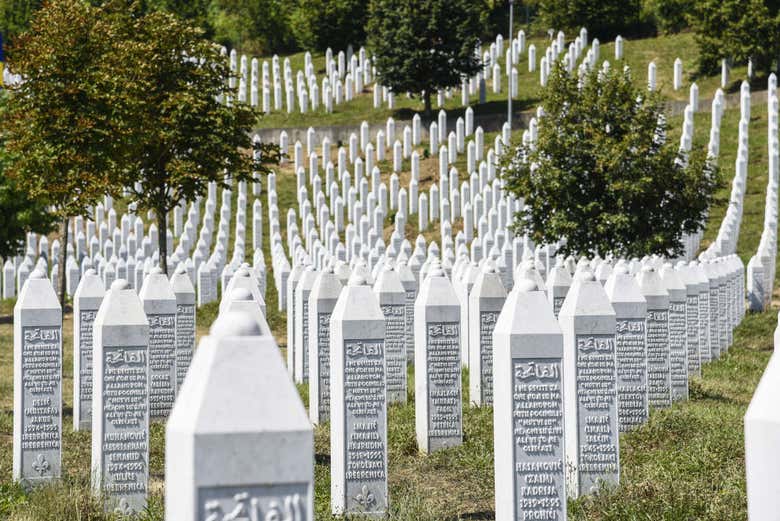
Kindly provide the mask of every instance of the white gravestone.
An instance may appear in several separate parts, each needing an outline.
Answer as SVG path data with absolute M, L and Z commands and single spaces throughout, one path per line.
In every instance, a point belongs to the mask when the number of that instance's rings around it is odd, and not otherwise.
M 309 417 L 312 423 L 316 425 L 328 421 L 330 416 L 330 318 L 342 288 L 342 284 L 334 272 L 333 264 L 328 264 L 318 275 L 311 290 L 308 309 L 309 315 L 309 324 L 316 324 L 316 330 L 309 335 Z
M 187 373 L 192 359 L 195 342 L 196 328 L 195 290 L 184 266 L 182 264 L 176 271 L 171 279 L 171 284 L 176 300 L 176 354 L 175 358 L 176 368 L 176 390 L 180 387 Z
M 387 399 L 388 404 L 395 403 L 406 403 L 407 399 L 406 344 L 406 294 L 398 274 L 388 265 L 384 265 L 381 269 L 373 287 L 385 320 L 385 355 L 386 365 Z
M 417 370 L 415 381 L 415 411 L 418 448 L 427 454 L 442 448 L 457 446 L 463 442 L 460 344 L 460 305 L 452 285 L 437 260 L 427 277 L 423 282 L 415 304 L 415 366 Z
M 686 340 L 687 335 L 686 312 L 686 287 L 677 273 L 670 264 L 665 264 L 660 271 L 661 279 L 669 295 L 669 331 L 670 365 L 671 396 L 673 401 L 688 399 L 688 356 Z
M 566 431 L 567 491 L 569 497 L 576 498 L 596 492 L 603 481 L 608 485 L 617 485 L 619 480 L 619 440 L 616 386 L 615 313 L 603 288 L 590 271 L 577 273 L 560 311 L 559 318 L 564 338 L 564 394 Z
M 62 419 L 62 311 L 53 286 L 42 271 L 34 269 L 22 287 L 14 308 L 14 370 L 13 461 L 13 479 L 27 485 L 49 482 L 61 476 Z
M 618 413 L 619 432 L 627 432 L 645 423 L 648 417 L 646 341 L 645 322 L 647 310 L 647 305 L 637 282 L 629 273 L 625 266 L 617 266 L 609 277 L 604 287 L 616 315 L 616 336 L 615 340 Z
M 648 379 L 648 400 L 650 407 L 664 408 L 671 406 L 670 352 L 669 343 L 669 296 L 657 272 L 653 267 L 645 266 L 638 276 L 639 285 L 647 303 L 646 332 L 647 342 L 646 346 Z
M 470 335 L 469 348 L 469 376 L 470 402 L 478 406 L 489 406 L 493 404 L 494 386 L 493 333 L 497 320 L 507 298 L 507 294 L 501 280 L 501 276 L 492 262 L 487 262 L 477 276 L 469 296 L 468 334 Z
M 229 311 L 220 316 L 200 344 L 166 427 L 166 519 L 185 521 L 216 520 L 265 520 L 313 521 L 314 446 L 312 429 L 297 391 L 286 372 L 282 356 L 272 336 L 263 334 L 256 319 L 247 313 Z
M 152 420 L 166 420 L 175 400 L 176 386 L 176 320 L 177 306 L 176 297 L 168 279 L 159 267 L 154 267 L 146 278 L 139 294 L 149 323 L 149 344 L 148 348 L 149 382 L 149 413 Z
M 74 349 L 73 354 L 73 391 L 74 395 L 73 408 L 73 427 L 75 431 L 91 429 L 92 421 L 92 368 L 93 346 L 93 327 L 96 316 L 105 294 L 104 283 L 91 267 L 85 272 L 74 295 L 73 304 Z
M 405 323 L 406 333 L 406 349 L 407 361 L 413 363 L 414 359 L 414 304 L 417 294 L 417 282 L 411 269 L 405 259 L 400 259 L 396 262 L 395 269 L 398 273 L 406 295 L 405 305 L 406 317 Z
M 495 495 L 496 501 L 496 521 L 518 521 L 528 519 L 566 520 L 566 514 L 563 382 L 563 339 L 561 329 L 543 291 L 539 290 L 535 282 L 523 278 L 516 283 L 498 319 L 493 335 L 493 345 L 495 361 L 494 400 Z
M 362 275 L 354 273 L 341 293 L 331 316 L 330 366 L 331 404 L 331 507 L 333 515 L 359 514 L 381 517 L 388 511 L 387 444 L 387 412 L 385 366 L 385 321 L 377 299 Z
M 293 361 L 294 365 L 294 379 L 296 383 L 304 383 L 308 381 L 309 375 L 309 339 L 310 333 L 309 310 L 309 299 L 312 287 L 317 277 L 317 272 L 315 272 L 312 266 L 307 266 L 303 272 L 294 292 L 295 320 L 295 337 Z
M 106 500 L 106 510 L 124 514 L 142 512 L 147 505 L 149 472 L 149 401 L 150 379 L 148 356 L 149 352 L 149 324 L 139 297 L 125 280 L 116 280 L 106 294 L 94 323 L 92 430 L 92 488 Z

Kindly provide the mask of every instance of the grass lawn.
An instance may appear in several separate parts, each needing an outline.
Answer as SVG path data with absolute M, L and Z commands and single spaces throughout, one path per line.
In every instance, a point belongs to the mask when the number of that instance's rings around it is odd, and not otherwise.
M 721 359 L 704 367 L 702 377 L 691 381 L 691 399 L 664 411 L 653 411 L 649 422 L 637 431 L 621 436 L 621 487 L 570 503 L 570 518 L 580 520 L 737 520 L 746 518 L 742 416 L 771 353 L 776 311 L 748 316 L 735 334 L 734 345 Z M 392 520 L 424 520 L 493 519 L 493 486 L 492 409 L 464 407 L 464 445 L 425 456 L 417 452 L 414 429 L 413 371 L 410 367 L 408 406 L 391 406 L 388 413 L 390 498 Z M 12 301 L 0 302 L 0 519 L 15 521 L 64 520 L 113 520 L 89 494 L 90 433 L 72 433 L 72 316 L 68 312 L 64 326 L 63 407 L 64 440 L 63 480 L 58 484 L 27 493 L 11 482 L 13 401 Z M 750 162 L 739 252 L 745 263 L 756 249 L 762 226 L 767 163 L 766 108 L 754 105 L 750 125 Z M 326 426 L 315 429 L 315 507 L 318 520 L 330 520 L 329 431 Z M 164 450 L 163 424 L 153 424 L 151 435 L 151 494 L 149 510 L 138 519 L 163 520 Z M 264 206 L 265 258 L 269 268 L 267 297 L 268 321 L 283 349 L 285 315 L 277 311 L 267 234 L 267 201 L 264 184 L 260 198 Z M 733 109 L 726 112 L 721 133 L 721 166 L 728 180 L 733 176 L 736 153 L 738 113 Z M 287 210 L 295 204 L 295 179 L 288 165 L 277 174 L 277 188 L 283 237 Z M 722 190 L 720 203 L 711 212 L 704 243 L 713 239 L 724 213 L 728 187 Z M 214 303 L 198 311 L 198 335 L 205 334 L 217 311 Z M 433 180 L 436 158 L 421 163 L 421 185 L 426 188 Z M 696 115 L 696 140 L 701 143 L 709 129 L 709 115 Z M 680 120 L 673 117 L 670 139 L 678 139 Z M 427 238 L 439 237 L 435 227 L 425 231 Z M 468 403 L 467 377 L 464 373 L 464 403 Z M 626 57 L 631 61 L 632 42 L 626 43 Z M 251 212 L 247 217 L 247 237 L 251 237 Z M 306 404 L 308 389 L 299 387 Z M 659 66 L 659 85 L 665 68 Z M 603 45 L 602 58 L 611 52 Z M 691 36 L 678 35 L 681 42 Z M 249 213 L 253 199 L 248 197 Z

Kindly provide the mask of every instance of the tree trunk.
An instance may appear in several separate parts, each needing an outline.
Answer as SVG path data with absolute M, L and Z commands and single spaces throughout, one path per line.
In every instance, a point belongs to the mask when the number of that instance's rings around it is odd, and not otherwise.
M 158 237 L 159 265 L 163 272 L 168 276 L 167 253 L 167 218 L 166 220 L 167 212 L 164 210 L 154 210 L 157 217 L 157 223 L 159 232 Z
M 424 98 L 425 116 L 430 122 L 432 119 L 431 92 L 427 89 L 425 91 Z
M 63 228 L 62 236 L 63 241 L 60 247 L 58 273 L 60 286 L 59 290 L 60 296 L 60 301 L 63 317 L 65 313 L 66 295 L 66 263 L 69 238 L 69 218 L 65 217 L 62 224 Z

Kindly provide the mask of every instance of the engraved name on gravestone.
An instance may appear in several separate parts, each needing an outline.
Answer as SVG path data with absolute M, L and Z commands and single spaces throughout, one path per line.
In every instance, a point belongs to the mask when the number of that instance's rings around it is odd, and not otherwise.
M 91 430 L 92 418 L 92 381 L 93 329 L 94 321 L 105 294 L 104 283 L 91 267 L 85 273 L 81 280 L 74 296 L 74 309 L 73 313 L 74 327 L 74 344 L 73 361 L 74 365 L 73 380 L 73 391 L 74 395 L 73 410 L 73 430 Z
M 415 304 L 415 366 L 420 372 L 416 380 L 415 406 L 416 428 L 418 447 L 424 452 L 429 453 L 442 448 L 460 445 L 463 437 L 462 428 L 461 366 L 460 355 L 460 306 L 452 285 L 437 260 L 423 283 Z
M 414 304 L 417 294 L 417 283 L 414 274 L 405 260 L 399 259 L 396 263 L 395 268 L 399 275 L 404 288 L 406 297 L 405 306 L 406 318 L 405 322 L 406 334 L 406 350 L 407 360 L 413 363 L 414 359 Z
M 663 284 L 657 271 L 651 266 L 644 266 L 638 276 L 638 281 L 643 295 L 647 303 L 646 329 L 647 347 L 648 399 L 650 407 L 664 408 L 671 406 L 671 384 L 670 361 L 669 328 L 669 296 Z
M 331 508 L 334 515 L 353 513 L 381 517 L 388 511 L 387 462 L 387 412 L 385 362 L 385 321 L 378 300 L 362 275 L 354 273 L 341 293 L 331 316 L 331 382 Z
M 493 404 L 493 332 L 499 315 L 506 300 L 506 292 L 503 285 L 500 274 L 492 262 L 487 262 L 477 275 L 474 284 L 470 293 L 468 333 L 471 337 L 469 344 L 469 376 L 470 398 L 472 403 L 479 406 Z
M 699 346 L 699 310 L 700 306 L 699 299 L 699 286 L 697 278 L 692 269 L 685 262 L 681 261 L 676 264 L 675 270 L 686 288 L 685 314 L 686 326 L 686 339 L 688 371 L 688 377 L 695 376 L 701 376 L 701 364 Z
M 149 324 L 139 297 L 126 281 L 120 279 L 114 282 L 104 298 L 94 323 L 92 440 L 92 484 L 94 492 L 104 498 L 106 510 L 126 514 L 142 512 L 147 504 L 149 472 L 149 389 L 150 385 L 148 356 Z
M 195 291 L 184 265 L 180 265 L 171 279 L 171 285 L 176 298 L 176 354 L 175 358 L 176 372 L 176 390 L 180 387 L 188 371 L 191 362 L 195 341 L 196 327 Z
M 406 331 L 405 327 L 406 317 L 406 293 L 401 283 L 399 275 L 388 265 L 381 267 L 373 288 L 378 300 L 385 319 L 385 354 L 388 404 L 393 403 L 406 403 L 407 399 L 406 346 Z
M 590 271 L 584 271 L 577 274 L 561 309 L 559 317 L 564 339 L 564 393 L 566 420 L 567 489 L 569 497 L 575 498 L 596 492 L 604 481 L 608 485 L 617 485 L 619 481 L 619 440 L 616 387 L 615 348 L 615 334 L 616 328 L 615 313 L 603 288 Z
M 516 521 L 529 519 L 566 520 L 563 383 L 563 342 L 561 330 L 546 296 L 532 280 L 520 279 L 514 286 L 499 317 L 493 334 L 495 363 L 494 404 L 495 487 L 496 521 Z
M 645 330 L 646 302 L 636 281 L 628 272 L 626 266 L 619 264 L 614 270 L 607 280 L 604 287 L 616 315 L 616 336 L 615 340 L 616 356 L 616 383 L 618 407 L 619 432 L 627 432 L 645 423 L 648 416 L 646 338 Z
M 672 401 L 688 399 L 688 357 L 686 341 L 687 332 L 686 327 L 686 287 L 672 265 L 667 263 L 661 268 L 660 275 L 665 288 L 669 294 L 669 335 L 670 357 L 670 376 Z
M 284 367 L 284 361 L 273 337 L 265 333 L 252 313 L 227 310 L 220 315 L 207 336 L 202 339 L 166 426 L 166 482 L 165 486 L 166 518 L 181 521 L 227 520 L 242 521 L 313 521 L 313 468 L 314 454 L 313 433 L 301 400 Z M 251 296 L 244 287 L 232 290 L 244 292 Z
M 13 480 L 28 484 L 44 483 L 60 477 L 61 470 L 62 418 L 62 317 L 59 302 L 51 283 L 40 270 L 34 269 L 22 287 L 14 309 L 14 371 L 13 460 Z
M 316 327 L 309 336 L 309 418 L 314 425 L 329 421 L 330 413 L 330 320 L 332 312 L 342 288 L 341 283 L 334 271 L 333 265 L 329 263 L 318 275 L 311 290 L 309 298 L 309 317 L 308 322 Z
M 159 267 L 154 267 L 146 278 L 139 294 L 149 323 L 149 340 L 148 361 L 150 373 L 150 392 L 149 403 L 151 420 L 166 419 L 175 401 L 176 385 L 176 316 L 177 308 L 176 297 L 168 279 Z

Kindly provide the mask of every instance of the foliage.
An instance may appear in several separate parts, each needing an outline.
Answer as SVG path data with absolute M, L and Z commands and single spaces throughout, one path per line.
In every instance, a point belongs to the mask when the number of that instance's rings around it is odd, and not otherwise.
M 350 44 L 356 49 L 365 42 L 366 36 L 365 28 L 368 13 L 367 2 L 363 0 L 298 0 L 291 16 L 291 29 L 299 46 L 304 49 L 311 50 L 324 51 L 329 47 L 335 51 L 346 50 Z
M 694 8 L 695 2 L 692 0 L 647 0 L 643 8 L 646 14 L 652 18 L 652 22 L 660 33 L 665 34 L 677 33 L 688 27 L 688 15 Z
M 33 14 L 42 4 L 44 0 L 0 0 L 0 34 L 9 41 L 28 28 Z
M 475 75 L 481 69 L 481 61 L 475 50 L 482 32 L 481 3 L 470 0 L 371 0 L 367 30 L 369 46 L 373 52 L 380 83 L 397 93 L 409 92 L 421 96 L 425 99 L 426 114 L 430 116 L 430 96 L 440 89 L 459 86 L 463 77 Z
M 209 18 L 214 31 L 216 41 L 224 45 L 241 49 L 244 53 L 263 54 L 276 53 L 293 49 L 295 44 L 289 25 L 290 12 L 294 3 L 287 0 L 212 0 Z
M 218 48 L 203 38 L 201 30 L 172 15 L 162 12 L 151 12 L 141 15 L 123 14 L 120 23 L 128 61 L 135 64 L 133 76 L 127 82 L 131 98 L 137 101 L 132 114 L 133 131 L 129 139 L 133 160 L 126 172 L 123 185 L 130 188 L 132 198 L 141 210 L 153 210 L 157 216 L 159 232 L 160 267 L 167 269 L 166 232 L 167 214 L 183 201 L 193 200 L 205 193 L 210 182 L 225 187 L 225 174 L 229 173 L 233 180 L 252 180 L 253 172 L 266 173 L 265 161 L 275 162 L 278 157 L 278 149 L 270 145 L 260 145 L 257 149 L 257 162 L 249 151 L 254 148 L 249 134 L 258 115 L 249 105 L 235 102 L 236 92 L 229 89 L 226 79 L 230 74 L 227 58 L 220 55 Z
M 548 29 L 562 30 L 575 36 L 583 26 L 588 29 L 590 38 L 597 37 L 603 41 L 613 39 L 617 34 L 630 35 L 638 29 L 641 6 L 641 0 L 539 0 L 539 15 L 541 23 Z
M 694 3 L 694 8 L 690 16 L 691 25 L 696 30 L 696 41 L 700 49 L 699 70 L 703 73 L 716 72 L 720 65 L 720 60 L 726 58 L 735 63 L 747 63 L 748 59 L 752 59 L 756 70 L 760 70 L 768 73 L 772 68 L 772 62 L 780 56 L 780 4 L 772 0 L 699 0 Z
M 582 80 L 582 87 L 578 89 L 578 80 L 556 64 L 543 95 L 544 115 L 540 121 L 537 142 L 534 146 L 523 144 L 504 160 L 502 175 L 508 190 L 526 203 L 525 209 L 516 215 L 515 224 L 518 233 L 527 233 L 536 243 L 551 243 L 565 237 L 564 253 L 582 254 L 607 253 L 631 257 L 655 253 L 673 255 L 682 251 L 681 233 L 698 231 L 702 226 L 721 179 L 718 169 L 698 149 L 685 157 L 674 144 L 665 141 L 666 125 L 659 96 L 633 86 L 628 72 L 619 67 L 603 72 L 590 72 Z

